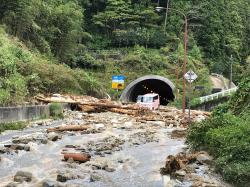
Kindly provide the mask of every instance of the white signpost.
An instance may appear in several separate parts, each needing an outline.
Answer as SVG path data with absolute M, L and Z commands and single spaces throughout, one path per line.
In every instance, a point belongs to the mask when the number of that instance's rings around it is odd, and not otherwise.
M 189 70 L 184 76 L 184 77 L 189 83 L 189 97 L 188 101 L 189 111 L 189 124 L 191 122 L 190 117 L 191 117 L 190 112 L 190 100 L 191 96 L 190 98 L 191 92 L 191 83 L 197 79 L 199 77 L 191 70 Z

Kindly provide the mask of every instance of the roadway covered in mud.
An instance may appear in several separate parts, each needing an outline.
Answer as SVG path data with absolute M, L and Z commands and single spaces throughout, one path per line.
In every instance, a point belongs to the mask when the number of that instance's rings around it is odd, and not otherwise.
M 203 163 L 194 163 L 194 167 L 199 170 L 194 169 L 191 173 L 180 168 L 178 175 L 174 176 L 165 175 L 162 171 L 166 165 L 166 157 L 170 155 L 175 155 L 180 152 L 185 150 L 186 146 L 184 137 L 186 132 L 187 122 L 187 118 L 178 110 L 174 108 L 165 108 L 158 111 L 154 111 L 154 118 L 146 118 L 149 116 L 134 116 L 110 112 L 92 113 L 87 113 L 75 111 L 64 111 L 65 118 L 60 121 L 46 121 L 37 123 L 33 122 L 28 128 L 22 131 L 11 131 L 1 135 L 0 158 L 0 186 L 12 185 L 17 186 L 104 186 L 138 187 L 141 186 L 159 187 L 166 183 L 177 184 L 180 186 L 189 186 L 197 182 L 197 175 L 201 184 L 207 184 L 220 186 L 219 181 L 208 174 L 209 169 L 207 165 Z M 207 114 L 202 112 L 192 112 L 192 121 L 203 120 Z M 66 157 L 64 156 L 70 153 L 82 155 L 82 157 Z M 190 174 L 193 178 L 184 178 Z

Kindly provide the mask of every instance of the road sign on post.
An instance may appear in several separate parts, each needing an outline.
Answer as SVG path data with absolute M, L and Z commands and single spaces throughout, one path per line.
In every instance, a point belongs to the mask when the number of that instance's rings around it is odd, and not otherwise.
M 125 76 L 121 75 L 117 76 L 112 76 L 112 88 L 118 90 L 123 90 L 125 85 L 124 82 L 125 84 Z
M 190 83 L 191 83 L 195 80 L 196 80 L 198 76 L 191 70 L 189 70 L 184 76 L 186 80 Z
M 191 92 L 191 83 L 199 77 L 191 70 L 189 70 L 184 76 L 184 77 L 189 83 L 189 97 L 188 102 L 189 100 L 188 104 L 189 108 L 188 106 L 189 110 L 189 125 L 191 121 L 190 106 L 190 100 L 191 96 L 190 98 Z

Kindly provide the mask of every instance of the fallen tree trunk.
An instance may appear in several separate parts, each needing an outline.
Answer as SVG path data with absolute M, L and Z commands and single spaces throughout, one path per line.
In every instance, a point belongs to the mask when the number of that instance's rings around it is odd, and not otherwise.
M 64 156 L 64 158 L 66 161 L 71 158 L 75 161 L 84 162 L 86 162 L 90 160 L 91 156 L 89 154 L 85 153 L 62 153 Z
M 136 111 L 134 110 L 120 109 L 115 108 L 111 108 L 109 109 L 108 110 L 108 111 L 116 113 L 124 114 L 131 115 L 136 115 Z
M 103 108 L 112 108 L 121 109 L 134 110 L 138 110 L 141 109 L 137 106 L 132 105 L 126 106 L 120 105 L 109 103 L 79 103 L 79 105 L 91 106 Z
M 47 98 L 39 96 L 35 96 L 34 98 L 39 101 L 41 101 L 45 103 L 54 103 L 52 102 L 65 103 L 75 104 L 80 103 L 69 98 L 65 99 L 66 98 Z
M 68 126 L 64 126 L 52 128 L 48 128 L 47 131 L 48 132 L 55 132 L 70 131 L 83 131 L 88 129 L 88 126 L 76 125 L 66 125 Z

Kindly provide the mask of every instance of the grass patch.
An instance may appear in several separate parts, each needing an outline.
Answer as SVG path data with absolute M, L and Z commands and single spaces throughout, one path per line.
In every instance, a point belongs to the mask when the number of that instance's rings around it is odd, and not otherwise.
M 6 130 L 19 130 L 24 129 L 27 125 L 27 123 L 25 122 L 13 122 L 11 123 L 0 123 L 0 134 Z
M 50 105 L 50 116 L 54 118 L 55 119 L 62 119 L 63 117 L 63 107 L 61 103 L 53 103 L 51 104 Z

